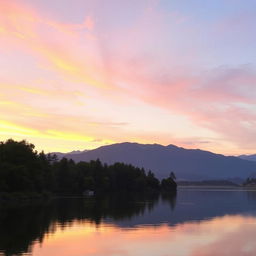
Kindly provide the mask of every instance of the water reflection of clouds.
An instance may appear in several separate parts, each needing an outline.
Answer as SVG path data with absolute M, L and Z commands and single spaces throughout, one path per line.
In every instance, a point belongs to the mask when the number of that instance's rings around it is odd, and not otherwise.
M 214 256 L 256 256 L 256 246 L 255 242 L 256 230 L 255 228 L 256 218 L 247 216 L 234 215 L 230 216 L 225 216 L 197 222 L 187 222 L 171 227 L 164 224 L 160 226 L 142 226 L 132 229 L 124 229 L 114 226 L 106 225 L 102 224 L 100 228 L 96 228 L 94 224 L 86 223 L 74 223 L 74 225 L 63 230 L 58 230 L 53 234 L 45 239 L 42 245 L 35 245 L 32 255 L 39 256 L 51 256 L 55 255 L 70 256 L 88 255 L 93 256 L 137 256 L 135 255 L 144 256 Z

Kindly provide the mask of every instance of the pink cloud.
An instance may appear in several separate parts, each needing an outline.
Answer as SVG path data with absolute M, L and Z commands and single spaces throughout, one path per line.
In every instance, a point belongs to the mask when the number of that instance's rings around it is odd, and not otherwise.
M 37 64 L 37 69 L 43 69 L 50 73 L 54 73 L 57 78 L 53 89 L 51 84 L 36 86 L 36 91 L 32 84 L 23 86 L 16 92 L 17 96 L 21 95 L 20 89 L 30 94 L 41 93 L 36 100 L 41 103 L 47 102 L 43 95 L 47 95 L 48 100 L 56 97 L 56 101 L 52 106 L 52 110 L 61 111 L 57 108 L 59 104 L 68 111 L 68 106 L 67 102 L 78 103 L 80 98 L 74 92 L 88 94 L 90 98 L 94 97 L 105 102 L 109 102 L 119 110 L 121 106 L 132 104 L 132 99 L 166 110 L 171 114 L 184 116 L 197 126 L 216 133 L 216 139 L 223 139 L 231 142 L 246 149 L 255 148 L 255 129 L 256 115 L 255 110 L 256 100 L 256 72 L 253 67 L 247 66 L 230 67 L 226 66 L 205 70 L 197 65 L 191 66 L 197 59 L 200 53 L 194 43 L 179 40 L 183 47 L 179 48 L 174 40 L 177 32 L 175 25 L 189 37 L 193 37 L 193 30 L 186 22 L 188 18 L 179 13 L 172 13 L 164 14 L 158 11 L 155 1 L 124 28 L 117 30 L 108 30 L 104 23 L 96 24 L 94 15 L 85 14 L 84 22 L 80 24 L 62 23 L 50 18 L 26 5 L 21 1 L 7 1 L 1 0 L 0 35 L 3 49 L 15 49 L 32 56 Z M 136 130 L 127 132 L 134 139 L 147 140 L 152 134 Z M 171 134 L 162 136 L 161 142 L 168 139 L 182 141 L 175 136 Z M 102 136 L 113 138 L 110 130 L 101 132 Z M 163 35 L 167 32 L 174 36 L 164 40 Z M 89 121 L 86 114 L 82 113 L 85 118 L 80 122 L 85 123 Z M 72 119 L 66 112 L 65 121 Z M 22 104 L 22 99 L 17 97 L 16 102 Z M 119 127 L 116 134 L 125 132 Z M 39 113 L 41 109 L 33 102 Z M 28 125 L 33 125 L 31 120 L 27 120 Z M 114 135 L 121 140 L 122 135 Z M 68 129 L 78 130 L 73 126 Z M 192 130 L 190 137 L 194 138 Z M 11 92 L 5 89 L 6 94 Z M 104 119 L 103 123 L 110 122 Z

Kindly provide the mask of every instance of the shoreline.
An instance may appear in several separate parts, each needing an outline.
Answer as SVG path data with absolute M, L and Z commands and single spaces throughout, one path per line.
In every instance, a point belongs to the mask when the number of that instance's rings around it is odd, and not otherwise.
M 256 191 L 256 186 L 244 186 L 240 185 L 234 186 L 211 185 L 178 185 L 177 188 L 177 190 L 182 190 L 191 189 L 198 190 L 202 189 L 217 190 L 217 189 L 237 191 Z

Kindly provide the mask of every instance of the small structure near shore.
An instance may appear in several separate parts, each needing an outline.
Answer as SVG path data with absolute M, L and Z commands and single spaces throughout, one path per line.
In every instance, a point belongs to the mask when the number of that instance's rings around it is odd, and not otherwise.
M 243 185 L 247 187 L 256 187 L 256 178 L 247 178 L 247 179 Z
M 83 192 L 83 196 L 94 196 L 95 194 L 96 193 L 92 190 L 86 190 Z

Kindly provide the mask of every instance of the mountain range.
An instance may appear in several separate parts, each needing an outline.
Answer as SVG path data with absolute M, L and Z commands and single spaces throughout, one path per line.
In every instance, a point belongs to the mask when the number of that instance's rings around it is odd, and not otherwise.
M 240 155 L 239 158 L 246 160 L 252 161 L 256 161 L 256 154 L 252 154 L 254 155 Z
M 121 162 L 144 168 L 153 171 L 158 178 L 168 177 L 171 171 L 176 174 L 178 180 L 207 180 L 226 179 L 230 180 L 239 179 L 244 179 L 256 173 L 256 162 L 250 161 L 237 157 L 231 156 L 227 156 L 197 149 L 187 149 L 171 145 L 165 146 L 157 144 L 143 144 L 124 142 L 126 143 L 121 143 L 104 146 L 91 150 L 79 151 L 75 151 L 68 153 L 55 153 L 60 158 L 65 157 L 69 159 L 73 159 L 76 162 L 100 159 L 103 163 L 112 164 L 116 162 Z

